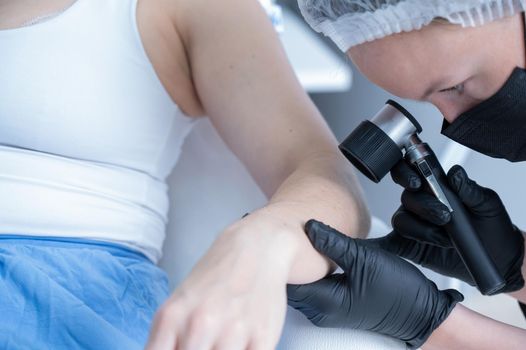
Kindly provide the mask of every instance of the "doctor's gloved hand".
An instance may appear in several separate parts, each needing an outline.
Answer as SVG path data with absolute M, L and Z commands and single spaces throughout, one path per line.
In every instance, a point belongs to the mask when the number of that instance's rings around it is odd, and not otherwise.
M 420 347 L 432 333 L 448 316 L 458 301 L 463 301 L 463 296 L 455 290 L 440 291 L 433 282 L 429 280 L 413 265 L 395 255 L 370 245 L 368 240 L 350 238 L 319 222 L 312 220 L 306 224 L 306 232 L 315 249 L 330 258 L 343 269 L 344 273 L 331 275 L 311 284 L 287 286 L 288 301 L 291 306 L 299 310 L 314 324 L 321 327 L 332 327 L 368 330 L 391 336 L 400 339 L 413 349 Z
M 448 209 L 432 195 L 421 189 L 422 183 L 418 174 L 403 160 L 391 172 L 394 181 L 405 188 L 402 197 L 402 206 L 394 215 L 392 219 L 393 231 L 390 235 L 376 240 L 382 248 L 446 276 L 455 277 L 474 286 L 473 280 L 457 252 L 453 247 L 448 235 L 443 227 L 451 218 Z M 522 233 L 512 222 L 500 198 L 493 190 L 482 187 L 468 177 L 464 169 L 457 165 L 450 169 L 447 175 L 450 186 L 467 208 L 475 229 L 506 282 L 506 286 L 499 293 L 519 290 L 525 285 L 521 270 L 524 256 L 524 238 Z

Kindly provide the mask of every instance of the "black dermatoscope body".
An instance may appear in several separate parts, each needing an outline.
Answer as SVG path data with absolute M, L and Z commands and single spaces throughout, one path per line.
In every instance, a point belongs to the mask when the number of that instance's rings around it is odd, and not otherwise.
M 436 156 L 428 144 L 421 141 L 418 135 L 422 130 L 421 126 L 411 114 L 396 102 L 389 100 L 381 111 L 369 121 L 362 122 L 340 145 L 340 149 L 349 161 L 371 180 L 377 183 L 403 158 L 413 166 L 425 181 L 428 191 L 434 195 L 438 200 L 448 207 L 451 213 L 451 221 L 444 227 L 481 293 L 485 295 L 493 295 L 505 286 L 505 282 L 472 226 L 466 209 L 458 197 L 449 187 L 446 175 Z

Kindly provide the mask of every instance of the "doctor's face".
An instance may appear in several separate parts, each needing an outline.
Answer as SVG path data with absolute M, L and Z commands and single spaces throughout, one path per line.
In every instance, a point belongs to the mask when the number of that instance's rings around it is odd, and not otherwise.
M 443 23 L 434 23 L 418 31 L 393 35 L 385 38 L 353 47 L 348 51 L 348 55 L 356 66 L 369 80 L 393 94 L 403 98 L 430 102 L 434 104 L 449 122 L 453 121 L 457 116 L 490 97 L 500 89 L 509 77 L 516 66 L 525 68 L 525 45 L 522 15 L 512 17 L 474 28 L 465 28 Z

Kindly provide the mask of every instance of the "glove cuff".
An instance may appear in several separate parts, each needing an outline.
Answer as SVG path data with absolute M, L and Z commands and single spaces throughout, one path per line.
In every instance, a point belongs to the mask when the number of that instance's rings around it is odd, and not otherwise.
M 422 331 L 420 335 L 406 342 L 408 348 L 412 350 L 420 348 L 428 339 L 431 335 L 447 318 L 455 307 L 457 303 L 462 302 L 464 298 L 463 294 L 453 289 L 446 290 L 440 291 L 440 301 L 435 308 L 436 314 L 431 320 L 430 324 L 426 329 Z

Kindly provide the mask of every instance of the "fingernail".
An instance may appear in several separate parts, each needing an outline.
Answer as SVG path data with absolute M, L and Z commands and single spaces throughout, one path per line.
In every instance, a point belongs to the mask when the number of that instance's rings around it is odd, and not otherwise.
M 457 172 L 454 173 L 453 178 L 452 177 L 454 187 L 458 190 L 462 184 L 463 180 L 463 177 L 461 173 L 457 171 Z
M 411 176 L 409 180 L 409 184 L 410 188 L 415 189 L 419 189 L 421 185 L 421 179 L 417 176 Z
M 436 225 L 444 225 L 449 222 L 450 218 L 450 212 L 442 203 L 438 202 L 433 204 L 436 204 L 432 206 L 431 205 L 429 212 L 431 218 L 433 218 L 432 222 Z
M 316 246 L 321 247 L 325 246 L 327 243 L 329 239 L 329 234 L 327 230 L 326 229 L 327 226 L 320 222 L 316 221 L 315 222 L 311 224 L 309 229 L 307 231 L 307 235 L 312 243 Z
M 310 219 L 305 225 L 305 230 L 307 233 L 312 230 L 317 228 L 316 226 L 321 224 L 320 222 L 314 219 Z
M 463 168 L 457 165 L 456 165 L 450 170 L 451 172 L 451 177 L 454 182 L 454 186 L 455 184 L 457 187 L 461 185 L 465 178 L 468 178 L 467 174 Z
M 444 225 L 448 223 L 451 219 L 451 213 L 448 211 L 443 211 L 441 217 L 442 225 Z

